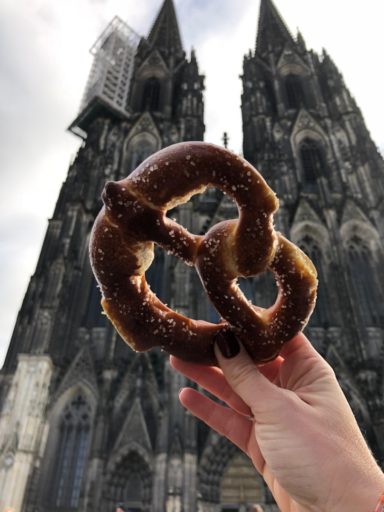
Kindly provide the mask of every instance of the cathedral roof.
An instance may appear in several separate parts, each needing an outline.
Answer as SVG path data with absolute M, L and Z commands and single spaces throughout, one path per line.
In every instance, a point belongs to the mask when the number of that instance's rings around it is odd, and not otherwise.
M 155 21 L 151 29 L 147 41 L 153 46 L 170 51 L 172 51 L 177 54 L 183 52 L 183 47 L 177 18 L 173 0 L 164 0 L 163 4 Z
M 262 55 L 268 52 L 269 47 L 276 50 L 281 50 L 287 42 L 295 46 L 295 42 L 285 23 L 274 4 L 271 0 L 261 0 L 260 7 L 256 46 L 256 53 Z

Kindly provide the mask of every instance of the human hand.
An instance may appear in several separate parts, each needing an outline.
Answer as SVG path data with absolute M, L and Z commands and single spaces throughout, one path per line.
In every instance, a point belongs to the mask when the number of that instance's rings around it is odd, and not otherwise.
M 174 368 L 226 403 L 228 407 L 219 404 L 194 389 L 186 388 L 180 392 L 180 402 L 193 414 L 219 433 L 225 436 L 247 454 L 268 485 L 281 511 L 286 512 L 312 511 L 323 512 L 372 512 L 384 488 L 384 477 L 367 446 L 349 406 L 330 366 L 315 350 L 303 334 L 299 334 L 283 347 L 280 357 L 258 368 L 234 338 L 221 338 L 215 350 L 221 368 L 200 366 L 171 357 L 171 363 Z

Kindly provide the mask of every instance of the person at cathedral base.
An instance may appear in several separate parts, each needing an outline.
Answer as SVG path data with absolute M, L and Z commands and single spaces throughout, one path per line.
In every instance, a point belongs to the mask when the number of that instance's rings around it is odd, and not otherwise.
M 280 357 L 258 368 L 235 337 L 222 335 L 217 341 L 215 352 L 222 371 L 186 362 L 171 356 L 171 366 L 226 403 L 226 408 L 195 389 L 183 388 L 179 395 L 180 401 L 189 411 L 219 433 L 225 436 L 250 457 L 256 469 L 264 478 L 281 511 L 286 512 L 294 510 L 328 512 L 384 512 L 384 475 L 372 455 L 362 435 L 354 416 L 329 364 L 319 355 L 305 336 L 301 332 L 282 348 Z

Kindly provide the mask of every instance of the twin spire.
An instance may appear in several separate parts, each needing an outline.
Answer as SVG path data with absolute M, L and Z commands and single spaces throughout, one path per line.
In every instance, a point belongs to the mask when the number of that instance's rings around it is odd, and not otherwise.
M 178 22 L 174 5 L 173 0 L 164 0 L 163 4 L 157 17 L 150 31 L 147 41 L 154 47 L 168 51 L 177 55 L 183 53 L 183 47 Z
M 260 6 L 256 45 L 256 52 L 260 55 L 264 55 L 272 48 L 278 49 L 284 47 L 288 41 L 295 46 L 295 41 L 274 4 L 272 0 L 260 0 Z M 152 46 L 175 54 L 179 54 L 183 53 L 183 47 L 175 8 L 173 0 L 164 0 L 158 15 L 151 29 L 147 40 Z
M 287 42 L 288 42 L 295 46 L 295 42 L 283 19 L 274 4 L 272 0 L 261 0 L 260 3 L 259 19 L 256 42 L 256 53 L 261 56 L 267 53 L 270 48 L 279 49 L 283 48 Z

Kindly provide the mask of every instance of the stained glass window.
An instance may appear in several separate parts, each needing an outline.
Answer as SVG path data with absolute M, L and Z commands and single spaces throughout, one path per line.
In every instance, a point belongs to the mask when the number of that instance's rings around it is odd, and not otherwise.
M 317 242 L 312 238 L 308 236 L 305 236 L 298 245 L 307 255 L 311 259 L 317 270 L 319 283 L 318 288 L 316 306 L 310 320 L 310 326 L 323 326 L 329 322 L 329 305 L 326 291 L 327 283 L 327 278 L 324 266 L 325 263 L 322 252 Z
M 348 259 L 352 286 L 355 293 L 355 299 L 361 314 L 364 324 L 374 326 L 379 324 L 382 313 L 382 298 L 379 283 L 376 277 L 372 264 L 372 256 L 371 252 L 364 242 L 359 238 L 355 236 L 347 243 Z
M 307 138 L 302 143 L 300 147 L 300 155 L 303 172 L 303 187 L 309 189 L 316 185 L 317 178 L 324 174 L 325 164 L 322 150 L 317 142 Z
M 287 104 L 288 108 L 293 109 L 298 109 L 302 106 L 305 106 L 305 97 L 303 87 L 300 76 L 291 74 L 291 75 L 286 76 L 285 81 L 285 87 Z
M 159 80 L 154 77 L 150 77 L 146 82 L 144 86 L 142 105 L 142 110 L 146 110 L 155 111 L 159 110 L 160 96 L 160 88 L 161 88 Z
M 81 394 L 77 394 L 65 408 L 63 412 L 60 427 L 60 437 L 54 487 L 55 487 L 54 498 L 54 504 L 56 508 L 74 509 L 78 507 L 83 477 L 87 458 L 90 433 L 90 424 L 91 410 L 89 405 Z

